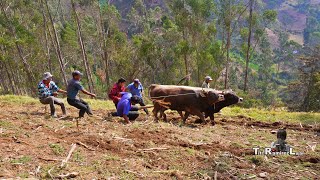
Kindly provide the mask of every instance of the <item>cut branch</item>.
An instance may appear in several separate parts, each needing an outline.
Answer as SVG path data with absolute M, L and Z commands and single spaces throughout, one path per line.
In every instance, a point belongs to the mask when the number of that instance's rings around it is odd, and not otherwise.
M 142 149 L 137 150 L 139 151 L 151 151 L 164 150 L 168 150 L 168 148 L 164 148 L 158 147 L 160 148 L 154 148 Z
M 65 157 L 67 158 L 63 160 L 60 166 L 61 168 L 64 167 L 71 157 L 72 154 L 76 147 L 76 144 L 72 144 L 72 145 L 67 157 Z

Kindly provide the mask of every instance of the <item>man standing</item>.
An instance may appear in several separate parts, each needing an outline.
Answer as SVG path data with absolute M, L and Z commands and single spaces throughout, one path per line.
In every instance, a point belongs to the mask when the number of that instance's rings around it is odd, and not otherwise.
M 138 80 L 140 79 L 134 79 L 132 83 L 131 83 L 127 86 L 127 90 L 134 96 L 138 96 L 140 98 L 139 103 L 141 106 L 145 106 L 145 104 L 143 98 L 143 89 L 144 89 L 140 81 Z M 148 115 L 149 113 L 147 109 L 144 109 L 145 113 Z
M 114 103 L 116 108 L 117 108 L 117 105 L 121 98 L 121 92 L 125 92 L 125 84 L 126 80 L 124 78 L 120 78 L 117 83 L 114 84 L 112 89 L 110 91 L 108 95 L 111 100 L 113 100 Z
M 70 105 L 80 109 L 79 114 L 79 118 L 85 117 L 84 116 L 84 114 L 87 113 L 88 115 L 92 115 L 92 112 L 87 102 L 84 101 L 77 96 L 79 91 L 82 91 L 83 93 L 88 95 L 92 97 L 96 97 L 96 95 L 85 90 L 83 86 L 82 86 L 80 82 L 82 75 L 83 74 L 78 71 L 74 71 L 72 74 L 73 79 L 69 80 L 67 90 L 67 101 Z
M 204 88 L 210 88 L 210 82 L 214 81 L 213 80 L 210 76 L 206 76 L 205 79 L 205 80 L 202 85 L 201 87 Z
M 59 89 L 59 87 L 52 81 L 52 77 L 53 77 L 50 72 L 47 72 L 43 74 L 43 78 L 41 82 L 39 82 L 38 87 L 38 91 L 39 99 L 42 104 L 50 104 L 51 117 L 56 118 L 57 116 L 55 112 L 55 108 L 54 104 L 60 105 L 64 116 L 66 115 L 66 111 L 64 103 L 60 99 L 56 98 L 59 92 L 66 94 L 67 92 L 63 90 Z
M 117 107 L 117 111 L 116 113 L 112 113 L 112 116 L 120 116 L 124 118 L 125 122 L 130 124 L 131 123 L 130 120 L 135 120 L 137 117 L 138 119 L 139 114 L 138 110 L 142 108 L 135 106 L 134 105 L 140 102 L 139 101 L 140 98 L 137 96 L 136 95 L 132 96 L 132 94 L 127 92 L 123 92 L 122 95 L 122 97 L 118 103 Z

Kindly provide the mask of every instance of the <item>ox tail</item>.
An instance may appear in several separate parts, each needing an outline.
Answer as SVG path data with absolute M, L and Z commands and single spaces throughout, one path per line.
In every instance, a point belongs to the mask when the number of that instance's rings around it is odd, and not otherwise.
M 170 109 L 171 102 L 170 104 L 170 102 L 166 102 L 163 100 L 153 100 L 155 99 L 152 100 L 155 105 L 155 103 L 161 106 L 162 107 L 167 108 L 165 109 Z

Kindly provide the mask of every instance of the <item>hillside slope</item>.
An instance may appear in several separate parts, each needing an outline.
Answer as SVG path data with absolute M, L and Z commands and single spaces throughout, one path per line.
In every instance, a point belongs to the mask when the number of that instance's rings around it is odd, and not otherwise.
M 305 125 L 303 119 L 315 120 L 319 121 L 320 114 L 303 113 L 295 114 L 280 112 L 260 111 L 255 115 L 255 110 L 248 111 L 248 115 L 239 108 L 227 108 L 222 114 L 217 116 L 215 126 L 194 124 L 195 118 L 191 118 L 185 125 L 179 124 L 179 115 L 175 113 L 169 113 L 170 122 L 154 123 L 151 117 L 142 116 L 131 125 L 123 125 L 120 118 L 105 118 L 109 102 L 90 100 L 95 116 L 81 120 L 78 131 L 73 117 L 77 117 L 77 110 L 67 105 L 71 117 L 61 120 L 48 119 L 48 114 L 44 112 L 44 106 L 40 104 L 38 100 L 26 97 L 0 96 L 0 178 L 25 178 L 56 179 L 73 172 L 77 179 L 182 179 L 205 179 L 217 177 L 219 179 L 243 179 L 265 177 L 272 179 L 282 179 L 303 178 L 314 179 L 319 177 L 320 167 L 320 149 L 318 145 L 319 137 L 314 134 L 315 126 Z M 294 148 L 294 152 L 304 152 L 303 156 L 253 156 L 253 147 L 268 147 L 277 137 L 270 132 L 281 127 L 287 127 L 288 136 L 287 141 Z M 77 144 L 66 166 L 60 167 L 61 163 L 67 156 L 72 144 Z M 302 129 L 298 123 L 288 122 L 292 114 L 303 125 Z M 269 115 L 267 120 L 261 117 L 264 113 Z M 274 118 L 275 122 L 269 122 L 269 118 Z M 247 116 L 258 117 L 256 120 Z M 232 116 L 239 113 L 243 115 Z
M 302 45 L 304 44 L 304 36 L 303 34 L 306 26 L 308 15 L 306 11 L 301 11 L 301 6 L 299 0 L 264 0 L 265 6 L 268 9 L 278 10 L 278 21 L 281 29 L 274 29 L 274 31 L 287 31 L 289 34 L 289 40 L 292 40 Z M 136 0 L 111 0 L 110 3 L 116 6 L 119 11 L 124 19 L 125 19 L 127 15 L 133 6 L 135 1 Z M 162 8 L 166 8 L 166 0 L 143 0 L 147 8 L 153 8 L 157 6 Z M 279 45 L 275 39 L 274 32 L 268 32 L 270 40 L 273 46 L 279 47 Z M 313 6 L 320 6 L 320 0 L 307 0 L 303 3 L 309 4 Z

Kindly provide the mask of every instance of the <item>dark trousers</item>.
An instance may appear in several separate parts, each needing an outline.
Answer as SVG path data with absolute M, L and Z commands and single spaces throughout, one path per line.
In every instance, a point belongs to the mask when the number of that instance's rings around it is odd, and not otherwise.
M 69 105 L 73 106 L 81 110 L 79 112 L 79 117 L 84 117 L 85 112 L 86 113 L 90 115 L 92 115 L 92 112 L 87 102 L 86 102 L 81 99 L 71 99 L 67 98 L 67 103 L 68 101 Z
M 54 104 L 56 104 L 60 106 L 61 106 L 61 108 L 64 116 L 65 114 L 66 116 L 66 109 L 64 103 L 62 102 L 63 101 L 53 96 L 49 96 L 47 97 L 41 98 L 40 101 L 42 104 L 48 104 L 50 105 L 51 115 L 52 116 L 56 115 L 55 113 L 55 109 Z
M 146 106 L 144 102 L 143 98 L 140 98 L 140 104 L 139 102 L 140 106 Z M 148 109 L 144 109 L 145 112 L 148 116 L 149 112 Z
M 132 106 L 127 116 L 128 116 L 129 120 L 134 120 L 138 118 L 139 116 L 138 107 L 136 106 Z M 117 112 L 113 112 L 112 115 L 113 116 L 118 116 Z

